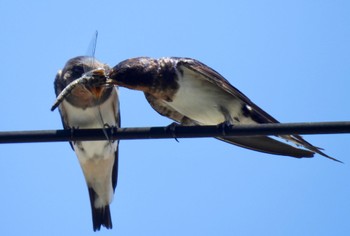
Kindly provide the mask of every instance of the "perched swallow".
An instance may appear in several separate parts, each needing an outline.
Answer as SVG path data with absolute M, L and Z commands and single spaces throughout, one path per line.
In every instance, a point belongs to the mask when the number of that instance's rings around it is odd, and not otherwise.
M 112 229 L 112 223 L 109 205 L 111 203 L 117 183 L 118 165 L 118 141 L 113 142 L 109 140 L 104 141 L 78 141 L 70 143 L 77 156 L 85 177 L 88 188 L 91 203 L 93 227 L 94 231 L 99 230 L 103 226 L 108 229 Z M 111 126 L 120 127 L 119 103 L 117 91 L 113 86 L 103 86 L 99 87 L 84 85 L 78 85 L 71 91 L 70 95 L 65 98 L 59 106 L 60 113 L 64 129 L 78 128 L 80 129 L 89 128 L 102 128 L 106 125 Z M 69 84 L 73 81 L 79 78 L 86 72 L 99 68 L 107 71 L 111 70 L 108 66 L 99 62 L 93 58 L 80 56 L 70 59 L 66 64 L 64 68 L 57 73 L 54 84 L 56 96 Z
M 183 125 L 215 125 L 223 123 L 235 125 L 240 124 L 280 123 L 277 120 L 255 104 L 246 96 L 227 81 L 224 77 L 214 70 L 202 63 L 194 59 L 173 57 L 156 59 L 145 57 L 139 57 L 126 60 L 121 62 L 112 69 L 109 75 L 109 83 L 144 92 L 146 98 L 152 107 L 160 114 L 174 120 Z M 314 146 L 306 141 L 300 135 L 283 135 L 281 137 L 305 148 L 305 149 L 298 148 L 276 140 L 267 136 L 233 137 L 217 138 L 226 142 L 257 151 L 279 155 L 290 156 L 298 158 L 307 157 L 313 157 L 314 152 L 331 159 L 336 160 L 322 152 L 320 148 Z

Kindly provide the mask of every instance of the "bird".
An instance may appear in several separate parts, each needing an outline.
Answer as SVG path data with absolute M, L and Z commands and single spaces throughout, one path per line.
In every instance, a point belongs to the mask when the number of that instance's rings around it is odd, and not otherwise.
M 248 124 L 255 124 L 278 123 L 278 121 L 254 103 L 245 95 L 226 80 L 223 76 L 213 69 L 201 62 L 195 59 L 183 57 L 164 57 L 159 59 L 147 57 L 137 57 L 124 60 L 119 63 L 111 69 L 107 83 L 124 87 L 129 89 L 142 91 L 151 107 L 161 115 L 167 117 L 184 126 L 229 124 L 231 125 Z M 300 158 L 308 158 L 312 157 L 317 153 L 327 158 L 337 161 L 338 160 L 324 153 L 321 148 L 314 146 L 298 135 L 285 135 L 278 137 L 292 142 L 297 146 L 293 146 L 268 136 L 230 137 L 217 137 L 217 139 L 245 148 L 265 153 Z
M 103 226 L 108 229 L 112 229 L 112 223 L 110 209 L 110 204 L 112 201 L 117 183 L 118 171 L 118 141 L 112 141 L 106 138 L 106 140 L 98 141 L 78 141 L 70 142 L 71 147 L 75 151 L 84 175 L 87 184 L 92 212 L 93 231 L 97 231 Z M 107 126 L 114 127 L 120 127 L 120 116 L 119 107 L 118 90 L 112 86 L 100 86 L 78 85 L 71 92 L 62 102 L 59 106 L 59 111 L 64 129 L 103 128 Z M 107 73 L 110 69 L 109 65 L 104 64 L 93 57 L 85 56 L 79 56 L 68 60 L 63 69 L 58 71 L 54 81 L 54 88 L 57 97 L 61 93 L 64 88 L 72 82 L 91 70 L 98 69 L 102 70 Z

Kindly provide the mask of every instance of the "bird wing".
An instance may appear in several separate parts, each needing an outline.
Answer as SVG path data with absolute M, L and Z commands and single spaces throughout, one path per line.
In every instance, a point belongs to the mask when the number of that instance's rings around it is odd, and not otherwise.
M 119 140 L 115 140 L 116 143 L 117 141 L 117 145 L 115 153 L 115 159 L 112 174 L 112 183 L 114 192 L 117 185 L 118 174 L 119 152 Z M 117 99 L 118 93 L 116 90 L 116 98 L 112 100 L 113 102 L 113 111 L 115 115 L 116 113 L 116 124 L 119 129 L 121 126 L 121 119 L 119 105 L 119 99 Z M 117 89 L 116 87 L 115 89 Z
M 224 77 L 214 70 L 206 65 L 194 59 L 186 58 L 177 58 L 178 61 L 177 65 L 186 67 L 186 68 L 202 75 L 195 78 L 203 79 L 203 77 L 207 81 L 217 86 L 225 92 L 228 93 L 241 100 L 246 106 L 250 116 L 258 123 L 279 123 L 279 121 L 274 118 L 254 103 L 245 95 L 240 91 L 228 82 Z M 310 150 L 330 159 L 340 162 L 340 161 L 322 152 L 320 148 L 314 146 L 305 140 L 299 135 L 283 135 L 282 138 L 289 140 Z M 277 146 L 276 140 L 266 137 L 263 138 L 255 139 L 257 146 L 262 146 L 257 144 L 268 144 L 267 139 L 268 139 L 272 142 L 269 144 L 275 143 Z M 237 139 L 244 144 L 243 146 L 248 148 L 245 138 L 235 138 L 226 141 L 237 144 Z M 307 153 L 292 154 L 293 156 L 298 155 L 306 155 L 310 156 L 311 152 Z M 285 144 L 284 148 L 288 148 L 285 146 L 290 146 Z M 303 149 L 294 148 L 298 150 L 302 150 Z M 250 137 L 249 140 L 253 140 Z
M 313 157 L 314 152 L 309 151 L 302 149 L 297 148 L 268 137 L 266 136 L 252 136 L 250 137 L 224 137 L 226 138 L 217 137 L 217 139 L 242 147 L 253 150 L 271 154 L 280 155 L 290 156 L 298 158 L 305 157 Z M 200 125 L 199 123 L 183 115 L 175 110 L 162 100 L 155 97 L 150 94 L 145 93 L 145 97 L 154 110 L 155 110 L 160 114 L 174 120 L 179 123 L 186 125 Z
M 65 88 L 66 84 L 63 84 L 64 79 L 63 81 L 61 78 L 62 74 L 62 70 L 59 70 L 55 78 L 54 82 L 54 86 L 56 97 L 61 93 L 64 88 Z M 65 109 L 62 103 L 61 104 L 59 107 L 59 111 L 61 119 L 62 124 L 64 129 L 69 129 L 71 128 L 68 123 L 67 121 L 67 117 Z M 69 142 L 70 145 L 73 150 L 74 150 L 73 143 L 71 142 Z

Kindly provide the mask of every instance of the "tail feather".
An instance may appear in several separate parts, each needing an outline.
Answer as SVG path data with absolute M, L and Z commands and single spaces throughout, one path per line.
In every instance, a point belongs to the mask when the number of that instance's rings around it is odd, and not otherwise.
M 89 188 L 90 203 L 91 205 L 92 212 L 93 230 L 96 231 L 100 230 L 101 226 L 103 226 L 108 229 L 112 229 L 112 223 L 109 205 L 107 205 L 101 208 L 95 208 L 94 203 L 95 203 L 96 195 L 95 191 L 91 188 Z
M 307 157 L 308 158 L 313 157 L 315 152 L 325 157 L 338 162 L 343 163 L 343 162 L 328 155 L 321 151 L 322 149 L 314 146 L 308 142 L 298 135 L 285 135 L 281 137 L 296 144 L 302 146 L 308 150 L 297 148 L 269 137 L 265 136 L 236 137 L 232 137 L 218 138 L 217 139 L 252 150 L 263 152 L 271 154 L 289 156 L 299 158 Z
M 217 138 L 217 139 L 236 145 L 249 149 L 262 152 L 271 154 L 289 156 L 293 157 L 298 158 L 308 157 L 309 158 L 314 156 L 314 152 L 302 149 L 297 148 L 268 137 L 266 136 L 250 136 L 248 137 L 233 137 Z

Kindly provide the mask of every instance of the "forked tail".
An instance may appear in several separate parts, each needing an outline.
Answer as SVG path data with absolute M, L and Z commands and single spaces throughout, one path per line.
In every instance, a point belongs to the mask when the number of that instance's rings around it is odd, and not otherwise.
M 95 208 L 94 204 L 95 200 L 97 197 L 95 191 L 91 188 L 89 188 L 89 193 L 91 206 L 92 212 L 93 230 L 96 231 L 100 230 L 101 226 L 103 226 L 108 229 L 112 229 L 112 223 L 109 205 L 107 205 L 101 208 Z

